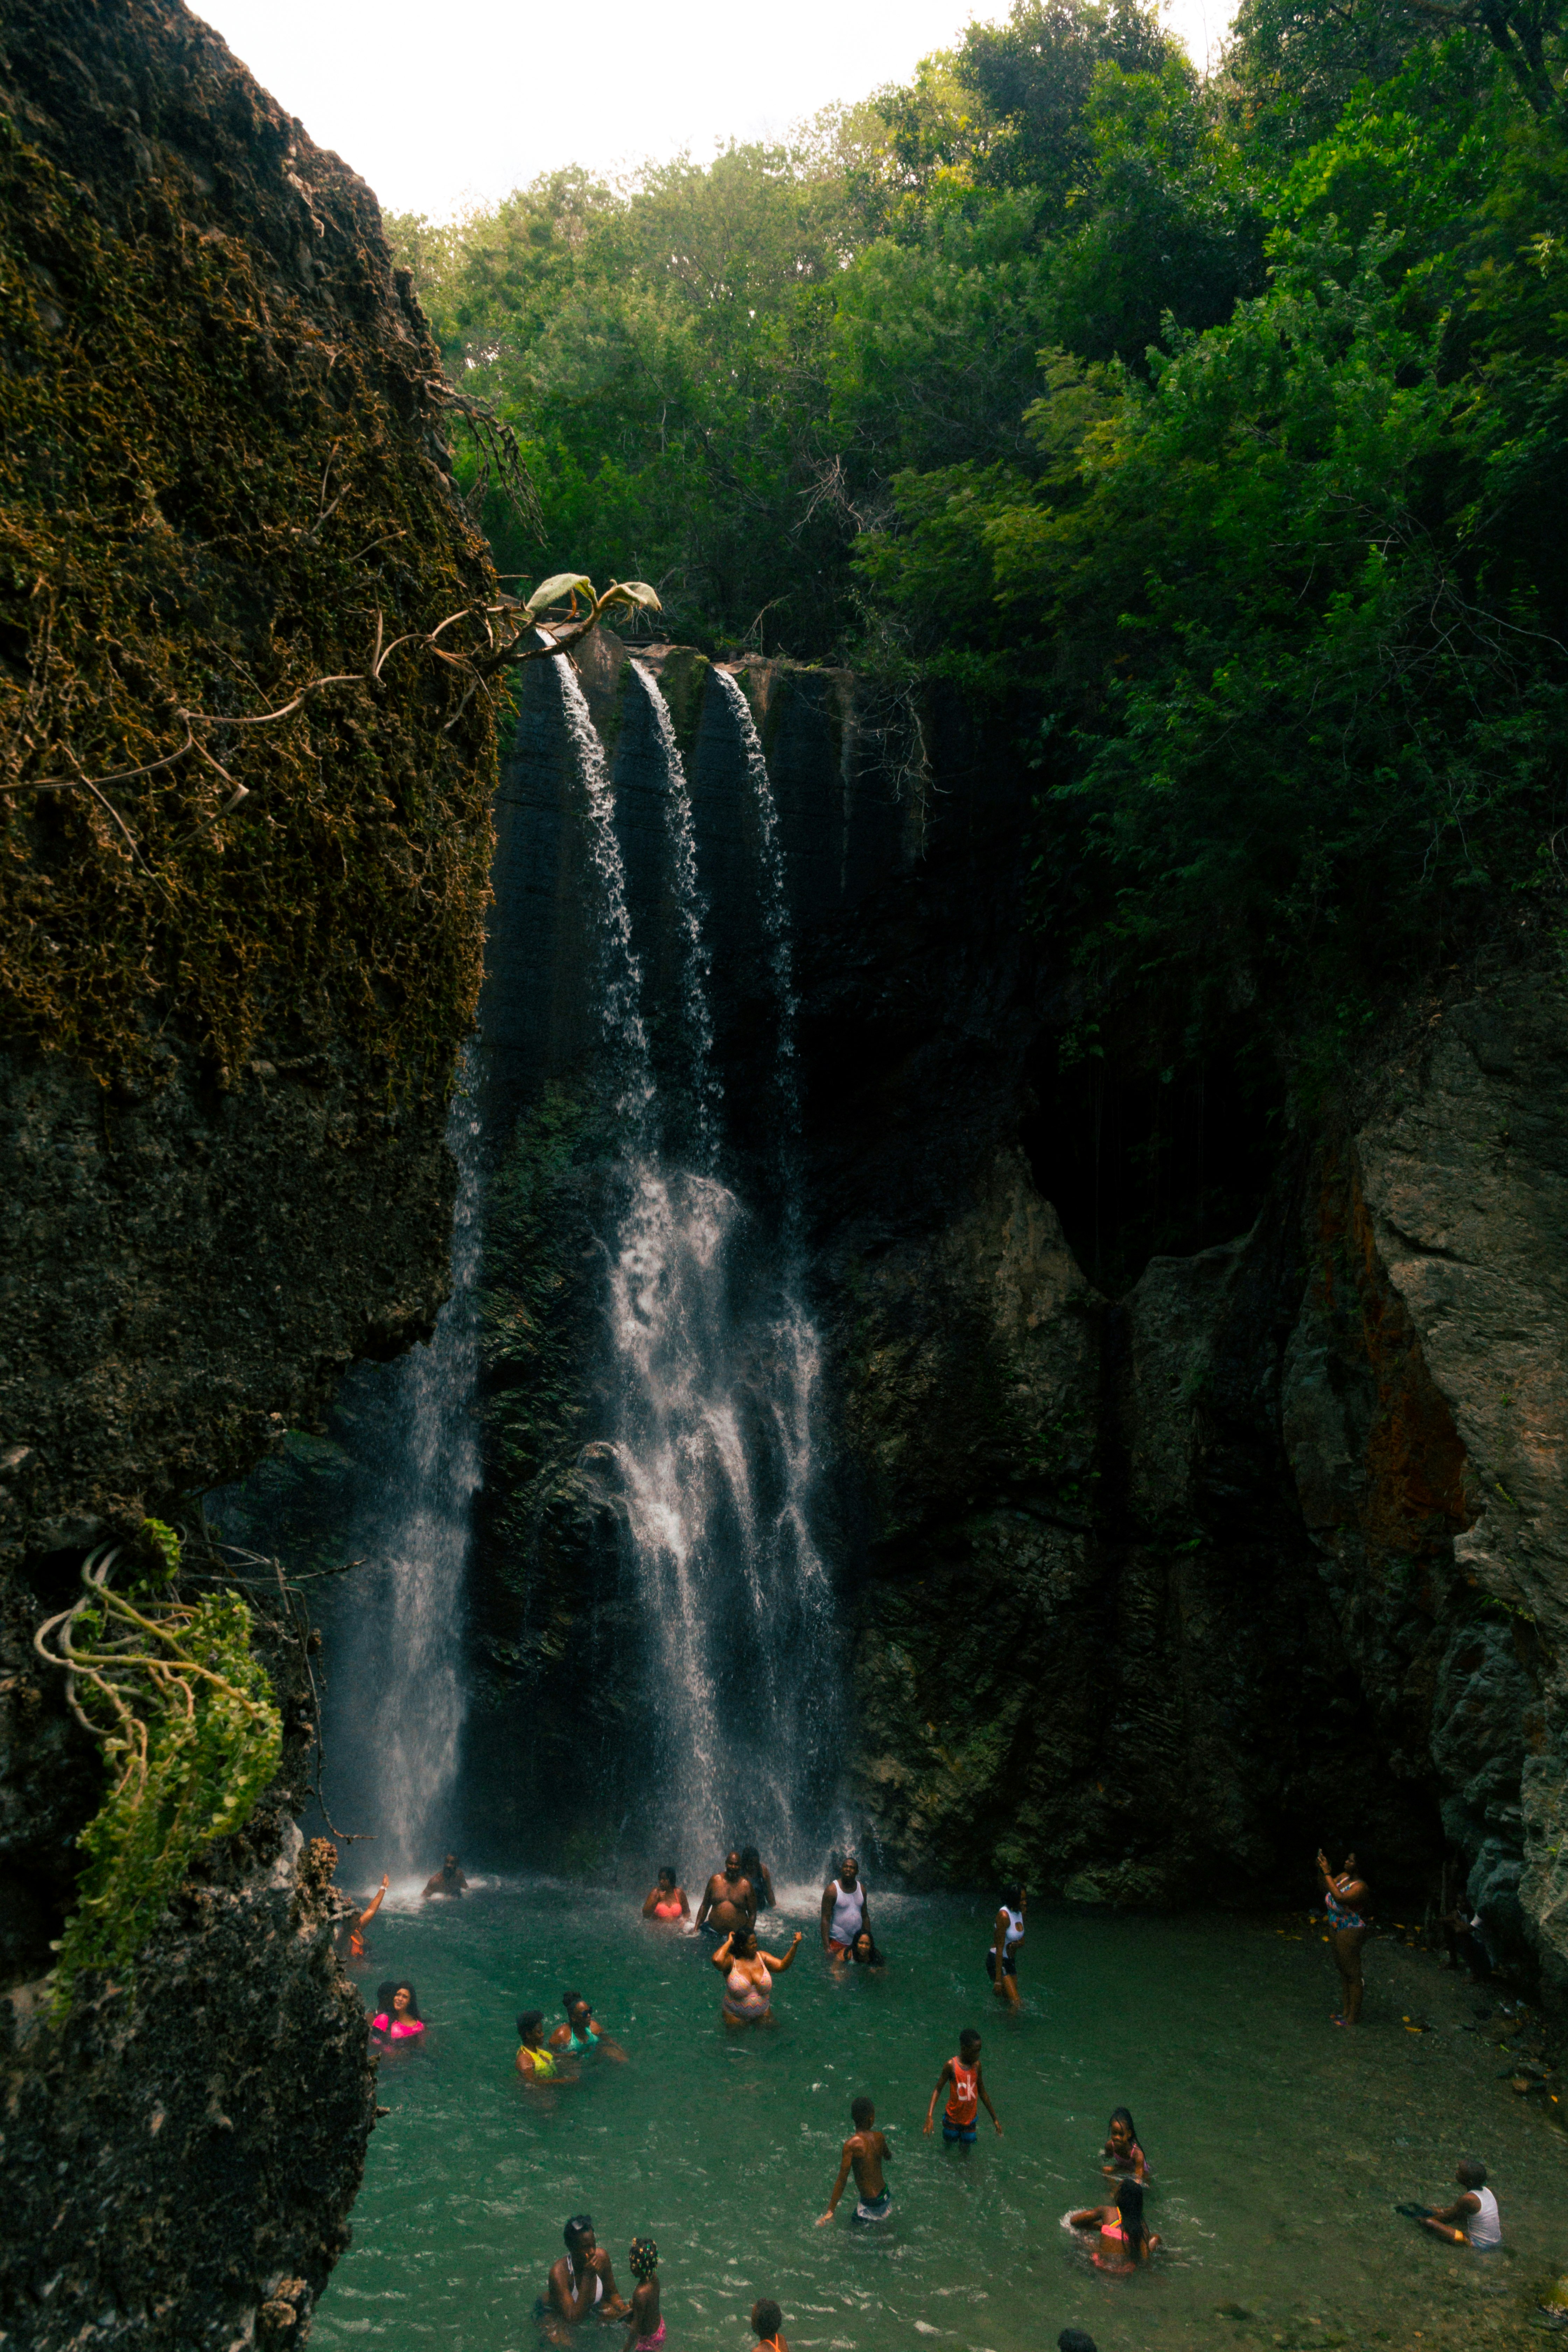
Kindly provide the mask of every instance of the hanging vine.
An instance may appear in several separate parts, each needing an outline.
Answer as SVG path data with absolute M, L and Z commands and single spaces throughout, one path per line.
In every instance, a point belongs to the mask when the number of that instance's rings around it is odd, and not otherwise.
M 55 1980 L 56 2013 L 68 2010 L 81 1969 L 132 1964 L 200 1848 L 243 1827 L 278 1769 L 283 1729 L 267 1672 L 251 1652 L 252 1611 L 240 1593 L 226 1590 L 190 1601 L 171 1590 L 180 1561 L 180 1539 L 160 1521 L 144 1523 L 142 1556 L 127 1563 L 121 1546 L 100 1548 L 82 1565 L 82 1596 L 37 1630 L 34 1644 L 40 1657 L 65 1673 L 68 1706 L 100 1748 L 111 1779 L 108 1795 L 78 1840 L 87 1858 L 79 1881 L 78 1905 L 62 1936 Z M 127 1580 L 118 1588 L 111 1580 L 118 1567 Z

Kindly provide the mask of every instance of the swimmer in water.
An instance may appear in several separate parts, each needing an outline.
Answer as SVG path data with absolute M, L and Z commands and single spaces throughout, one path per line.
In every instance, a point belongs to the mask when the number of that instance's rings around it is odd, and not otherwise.
M 379 1910 L 389 1888 L 389 1876 L 384 1873 L 379 1888 L 366 1908 L 350 1922 L 346 1945 L 350 1958 L 356 1960 L 366 1958 L 366 1944 L 363 1931 Z
M 778 2304 L 770 2298 L 762 2298 L 754 2303 L 750 2316 L 752 2328 L 757 2342 L 752 2352 L 788 2352 L 787 2343 L 782 2335 L 783 2312 Z
M 755 1844 L 746 1844 L 741 1851 L 740 1859 L 742 1871 L 752 1886 L 754 1908 L 758 1911 L 777 1906 L 770 1873 Z
M 594 2313 L 605 2317 L 625 2317 L 627 2307 L 616 2290 L 608 2253 L 597 2248 L 591 2214 L 576 2215 L 565 2224 L 563 2234 L 567 2252 L 551 2269 L 545 2295 L 537 2308 L 552 2343 L 568 2342 L 570 2327 Z
M 578 1992 L 570 1990 L 562 1995 L 566 2021 L 555 2029 L 550 2039 L 552 2051 L 581 2058 L 596 2051 L 614 2063 L 628 2063 L 626 2052 L 601 2029 L 587 2000 Z
M 538 2084 L 575 2079 L 574 2075 L 564 2068 L 560 2059 L 549 2047 L 544 2035 L 544 2013 L 537 2009 L 518 2015 L 517 2025 L 519 2043 L 516 2058 L 517 2070 L 525 2081 Z
M 642 1908 L 642 1916 L 666 1922 L 690 1919 L 690 1909 L 686 1889 L 677 1883 L 677 1873 L 673 1865 L 664 1865 L 658 1871 L 658 1882 L 646 1897 Z
M 629 2352 L 656 2352 L 665 2340 L 666 2327 L 661 2315 L 657 2242 L 650 2237 L 633 2240 L 628 2255 L 629 2267 L 637 2283 L 626 2315 Z
M 840 2166 L 826 2210 L 819 2217 L 816 2226 L 823 2227 L 832 2221 L 851 2169 L 855 2176 L 858 2194 L 854 2219 L 863 2222 L 880 2222 L 889 2218 L 892 2209 L 891 2196 L 883 2173 L 883 2165 L 891 2156 L 884 2133 L 875 2128 L 875 2107 L 869 2096 L 859 2096 L 852 2102 L 851 2114 L 855 2130 L 842 2146 Z
M 1100 2242 L 1092 2257 L 1097 2266 L 1115 2275 L 1129 2273 L 1141 2263 L 1146 2263 L 1161 2242 L 1157 2234 L 1151 2233 L 1143 2218 L 1143 2188 L 1136 2181 L 1126 2178 L 1118 2183 L 1115 2201 L 1072 2213 L 1068 2218 L 1072 2229 L 1089 2231 L 1098 2229 Z
M 833 1962 L 843 1963 L 856 1937 L 869 1925 L 868 1902 L 865 1883 L 858 1878 L 858 1858 L 851 1851 L 842 1856 L 838 1876 L 831 1880 L 824 1890 L 821 1906 L 820 1927 L 822 1945 Z
M 851 1945 L 848 1957 L 852 1964 L 880 1971 L 886 1967 L 885 1957 L 876 1945 L 870 1930 L 864 1927 Z
M 1130 2177 L 1141 2184 L 1146 2180 L 1148 2173 L 1147 2160 L 1138 2140 L 1132 2117 L 1129 2109 L 1121 2105 L 1111 2115 L 1108 2128 L 1109 2136 L 1102 2151 L 1105 2159 L 1102 2169 L 1109 2177 Z
M 937 2101 L 945 2084 L 951 2086 L 944 2111 L 942 2133 L 944 2142 L 973 2146 L 977 2137 L 977 2105 L 984 2104 L 999 2137 L 1003 2130 L 984 2085 L 980 2060 L 982 2038 L 975 2029 L 966 2029 L 961 2033 L 959 2053 L 946 2061 L 933 2090 L 923 2131 L 925 2136 L 931 2135 Z
M 756 1906 L 755 1894 L 742 1869 L 739 1850 L 731 1850 L 722 1870 L 714 1874 L 708 1882 L 694 1924 L 698 1930 L 709 1927 L 722 1933 L 754 1923 Z
M 1357 1875 L 1354 1853 L 1349 1854 L 1340 1874 L 1331 1872 L 1322 1850 L 1317 1855 L 1317 1866 L 1324 1885 L 1324 1900 L 1332 1951 L 1342 1981 L 1342 2007 L 1331 2021 L 1350 2027 L 1357 2024 L 1361 2012 L 1364 1990 L 1361 1957 L 1369 1924 L 1363 1914 L 1369 1891 L 1365 1882 Z
M 711 1957 L 713 1965 L 727 1974 L 721 2011 L 728 2027 L 772 2022 L 771 1994 L 773 1977 L 790 1968 L 803 1938 L 799 1930 L 783 1957 L 761 1951 L 750 1924 L 732 1930 Z
M 1419 2216 L 1423 2226 L 1446 2240 L 1485 2252 L 1502 2244 L 1500 2220 L 1495 2195 L 1487 2185 L 1486 2167 L 1477 2160 L 1466 2158 L 1458 2164 L 1456 2178 L 1463 2193 L 1450 2205 Z
M 468 1888 L 468 1883 L 454 1853 L 448 1853 L 440 1870 L 427 1881 L 422 1892 L 422 1899 L 460 1897 Z
M 388 2042 L 396 2042 L 417 2039 L 425 2030 L 413 1984 L 406 1980 L 385 1979 L 378 1989 L 376 2012 L 370 2021 L 373 2032 Z

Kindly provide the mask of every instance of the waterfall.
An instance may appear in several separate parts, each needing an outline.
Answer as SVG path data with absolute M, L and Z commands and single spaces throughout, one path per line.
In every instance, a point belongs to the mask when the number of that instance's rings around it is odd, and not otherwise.
M 795 1024 L 798 1007 L 795 989 L 785 876 L 776 809 L 764 753 L 745 694 L 731 673 L 717 667 L 713 672 L 739 730 L 755 817 L 762 915 L 777 1025 L 777 1055 L 775 1075 L 780 1111 L 778 1142 L 786 1162 L 786 1192 L 792 1211 L 798 1203 L 798 1169 L 794 1165 L 799 1140 L 799 1095 L 795 1052 Z
M 674 1159 L 650 1066 L 641 1003 L 642 968 L 634 948 L 604 756 L 579 687 L 563 664 L 563 692 L 584 789 L 596 881 L 604 1021 L 618 1101 L 636 1101 L 637 1115 L 621 1117 L 609 1231 L 606 1338 L 615 1389 L 611 1444 L 625 1517 L 625 1555 L 646 1637 L 638 1706 L 639 1837 L 661 1843 L 692 1878 L 711 1866 L 730 1840 L 752 1836 L 775 1856 L 816 1863 L 818 1839 L 812 1813 L 826 1760 L 821 1751 L 831 1591 L 809 1525 L 817 1341 L 762 1216 L 721 1179 L 707 950 L 689 801 L 670 716 L 654 677 L 634 664 L 662 753 L 669 894 L 694 1118 L 688 1160 Z M 763 764 L 766 821 L 758 827 L 769 963 L 789 1013 L 781 1024 L 793 1118 L 793 1004 L 783 874 Z
M 715 1120 L 721 1091 L 711 1071 L 712 1025 L 709 990 L 710 958 L 702 935 L 706 909 L 699 889 L 695 837 L 684 767 L 668 706 L 656 680 L 641 664 L 630 665 L 649 705 L 666 772 L 665 818 L 681 969 L 680 1016 L 692 1103 L 694 1156 L 701 1169 L 711 1166 L 715 1145 Z
M 431 1869 L 457 1771 L 465 1704 L 461 1663 L 463 1598 L 473 1500 L 481 1479 L 476 1407 L 479 1354 L 475 1290 L 481 1255 L 479 1120 L 469 1090 L 469 1061 L 465 1055 L 446 1134 L 459 1171 L 452 1233 L 452 1284 L 430 1343 L 414 1348 L 395 1369 L 395 1391 L 381 1453 L 380 1506 L 363 1538 L 379 1573 L 360 1604 L 377 1633 L 373 1739 L 378 1790 L 376 1854 L 384 1868 Z M 355 1696 L 363 1706 L 368 1698 L 362 1664 Z

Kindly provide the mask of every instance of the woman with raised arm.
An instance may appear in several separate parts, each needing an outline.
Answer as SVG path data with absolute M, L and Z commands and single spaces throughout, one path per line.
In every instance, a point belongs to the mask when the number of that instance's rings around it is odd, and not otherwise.
M 742 2026 L 772 2021 L 771 1993 L 773 1977 L 790 1968 L 803 1937 L 797 1930 L 785 1954 L 780 1957 L 760 1950 L 753 1929 L 743 1925 L 726 1936 L 712 1956 L 712 1964 L 725 1972 L 726 1981 L 721 2010 L 727 2025 Z

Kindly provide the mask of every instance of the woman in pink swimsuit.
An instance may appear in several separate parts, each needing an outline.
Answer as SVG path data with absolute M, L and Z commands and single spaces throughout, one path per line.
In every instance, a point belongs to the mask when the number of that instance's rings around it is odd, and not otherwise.
M 713 1965 L 726 1972 L 726 1984 L 721 2010 L 727 2025 L 741 2026 L 771 2021 L 771 1993 L 773 1975 L 784 1972 L 793 1962 L 803 1937 L 798 1930 L 783 1958 L 760 1951 L 752 1928 L 740 1926 L 726 1937 L 711 1957 Z
M 666 1922 L 690 1919 L 690 1909 L 686 1889 L 677 1883 L 677 1874 L 673 1866 L 668 1865 L 659 1868 L 657 1885 L 650 1890 L 642 1906 L 642 1916 Z
M 425 2030 L 418 2010 L 416 1991 L 411 1982 L 388 1979 L 383 1981 L 378 1990 L 376 2012 L 371 2020 L 372 2032 L 392 2043 L 417 2039 Z
M 1113 2274 L 1128 2273 L 1139 2264 L 1147 2263 L 1161 2239 L 1149 2231 L 1143 2216 L 1143 2187 L 1136 2181 L 1127 2178 L 1119 2182 L 1115 2202 L 1077 2211 L 1068 2217 L 1074 2230 L 1098 2230 L 1100 2242 L 1092 2258 L 1097 2266 Z

